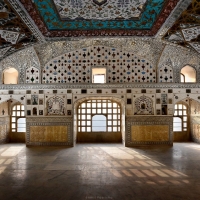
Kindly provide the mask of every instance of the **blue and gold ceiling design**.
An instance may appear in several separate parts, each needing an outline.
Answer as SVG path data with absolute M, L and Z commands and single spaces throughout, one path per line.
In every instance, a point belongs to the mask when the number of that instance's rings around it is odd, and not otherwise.
M 177 4 L 179 0 L 33 0 L 20 0 L 45 37 L 60 37 L 83 36 L 131 36 L 135 35 L 146 36 L 146 35 L 153 36 L 155 35 L 171 12 Z

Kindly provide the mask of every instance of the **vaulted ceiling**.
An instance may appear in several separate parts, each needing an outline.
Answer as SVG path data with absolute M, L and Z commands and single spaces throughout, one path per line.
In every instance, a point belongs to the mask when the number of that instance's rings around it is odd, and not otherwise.
M 12 53 L 28 46 L 47 41 L 68 40 L 73 38 L 98 37 L 150 37 L 159 38 L 169 42 L 188 47 L 200 53 L 200 0 L 14 0 L 0 0 L 0 60 L 4 58 Z

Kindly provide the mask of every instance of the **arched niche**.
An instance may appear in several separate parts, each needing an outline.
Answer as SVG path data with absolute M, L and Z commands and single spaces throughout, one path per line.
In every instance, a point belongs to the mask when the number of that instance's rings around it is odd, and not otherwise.
M 14 68 L 7 68 L 9 69 L 5 69 L 3 72 L 3 84 L 18 84 L 18 71 Z
M 183 83 L 195 83 L 196 81 L 196 70 L 192 67 L 188 65 L 187 65 L 183 67 L 180 72 L 180 82 Z

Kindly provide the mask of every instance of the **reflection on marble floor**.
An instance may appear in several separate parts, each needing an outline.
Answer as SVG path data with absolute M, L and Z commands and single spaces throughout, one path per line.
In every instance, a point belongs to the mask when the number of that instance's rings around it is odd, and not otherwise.
M 162 199 L 198 199 L 200 195 L 200 145 L 192 143 L 175 143 L 173 147 L 151 147 L 127 148 L 120 144 L 77 144 L 74 148 L 54 147 L 32 147 L 28 148 L 22 144 L 6 144 L 0 145 L 0 199 L 62 199 L 71 199 L 75 200 L 84 199 Z

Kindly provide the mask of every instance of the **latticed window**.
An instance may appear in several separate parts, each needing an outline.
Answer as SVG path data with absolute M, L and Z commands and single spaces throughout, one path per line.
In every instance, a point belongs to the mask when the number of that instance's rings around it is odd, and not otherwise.
M 174 112 L 173 125 L 173 131 L 187 131 L 187 123 L 188 119 L 187 115 L 188 113 L 187 106 L 182 103 L 177 103 L 179 104 L 175 104 Z
M 92 100 L 87 100 L 81 103 L 78 107 L 78 132 L 120 132 L 121 130 L 121 108 L 119 104 L 110 100 L 103 99 L 97 100 L 99 99 L 94 99 Z
M 26 130 L 26 121 L 25 116 L 24 105 L 19 104 L 14 106 L 13 106 L 12 110 L 11 119 L 11 126 L 12 132 L 25 132 Z

